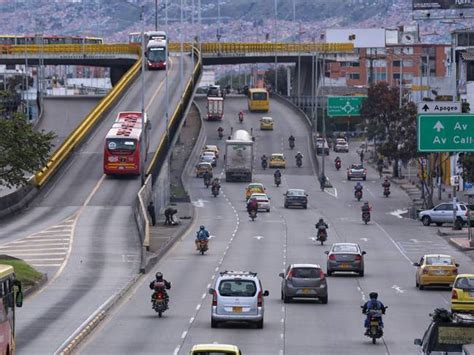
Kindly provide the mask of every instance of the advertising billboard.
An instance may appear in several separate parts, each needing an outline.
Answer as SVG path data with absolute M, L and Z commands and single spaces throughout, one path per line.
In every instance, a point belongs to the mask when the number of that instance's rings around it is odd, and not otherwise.
M 413 10 L 420 10 L 441 9 L 457 9 L 474 8 L 474 0 L 412 0 L 412 6 Z

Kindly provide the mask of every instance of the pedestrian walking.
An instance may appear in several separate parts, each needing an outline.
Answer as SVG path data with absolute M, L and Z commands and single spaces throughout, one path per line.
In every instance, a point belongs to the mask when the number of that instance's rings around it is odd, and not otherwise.
M 363 163 L 364 157 L 364 153 L 363 148 L 360 153 L 360 159 L 362 165 Z
M 147 207 L 147 209 L 151 219 L 151 222 L 152 226 L 155 226 L 156 222 L 155 207 L 153 203 L 153 201 L 150 201 Z

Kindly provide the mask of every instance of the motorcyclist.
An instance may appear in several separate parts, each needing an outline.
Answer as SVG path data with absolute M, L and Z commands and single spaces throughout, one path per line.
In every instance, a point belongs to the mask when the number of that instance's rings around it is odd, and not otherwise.
M 303 157 L 303 156 L 298 150 L 298 152 L 295 157 L 296 161 L 299 162 L 297 161 L 302 161 Z
M 339 156 L 338 155 L 335 159 L 335 164 L 338 165 L 336 164 L 341 163 L 341 160 Z
M 326 185 L 327 177 L 325 175 L 321 175 L 319 178 L 320 186 L 322 191 L 324 191 L 324 189 Z
M 221 137 L 223 136 L 223 131 L 224 131 L 223 127 L 220 126 L 217 130 L 218 132 L 218 136 Z
M 244 117 L 244 115 L 243 111 L 240 111 L 238 115 L 239 121 L 242 122 Z
M 163 274 L 161 272 L 157 272 L 155 275 L 155 280 L 152 280 L 149 285 L 150 289 L 155 290 L 155 287 L 159 285 L 156 285 L 161 283 L 164 284 L 164 288 L 162 290 L 164 294 L 166 305 L 167 307 L 169 300 L 169 296 L 166 290 L 169 290 L 171 287 L 171 283 L 166 280 L 163 278 Z M 156 295 L 154 291 L 151 299 L 152 303 L 154 302 Z
M 391 185 L 388 179 L 389 178 L 385 178 L 383 184 L 382 182 L 382 187 L 384 187 L 384 189 L 389 189 Z
M 275 172 L 274 173 L 274 179 L 276 185 L 277 180 L 281 181 L 281 173 L 279 169 L 277 168 Z
M 206 181 L 210 182 L 211 177 L 211 173 L 210 175 L 209 171 L 206 170 L 203 175 L 203 179 L 205 184 L 206 184 L 207 186 Z
M 361 209 L 363 214 L 366 213 L 370 213 L 371 209 L 371 205 L 370 207 L 369 202 L 365 201 L 363 205 L 362 207 L 361 205 Z
M 290 147 L 294 146 L 295 142 L 295 137 L 292 135 L 290 135 L 289 139 L 288 139 Z
M 376 292 L 370 292 L 369 296 L 370 300 L 366 302 L 362 308 L 362 313 L 367 315 L 367 316 L 364 322 L 364 326 L 366 329 L 365 335 L 369 335 L 370 310 L 379 310 L 384 314 L 385 314 L 385 310 L 386 308 L 382 302 L 377 299 L 378 297 L 378 293 Z M 383 327 L 383 322 L 381 318 L 381 327 Z
M 247 204 L 247 211 L 249 214 L 253 211 L 255 211 L 256 214 L 258 210 L 258 203 L 256 199 L 254 198 L 250 198 Z
M 361 191 L 361 193 L 363 189 L 363 185 L 359 182 L 358 181 L 354 187 L 354 191 L 356 192 Z
M 265 166 L 266 168 L 267 164 L 267 158 L 265 154 L 263 154 L 261 158 L 261 161 L 262 167 Z
M 329 228 L 328 224 L 325 222 L 324 221 L 321 217 L 315 226 L 318 232 L 317 233 L 317 237 L 319 241 L 320 232 L 324 230 Z
M 196 238 L 195 242 L 197 250 L 199 250 L 199 242 L 205 240 L 203 241 L 208 241 L 210 236 L 208 231 L 206 230 L 204 225 L 201 225 L 199 230 L 197 231 Z
M 217 189 L 218 192 L 220 188 L 220 184 L 219 177 L 218 179 L 217 177 L 213 179 L 212 184 L 212 188 L 214 192 L 214 189 Z

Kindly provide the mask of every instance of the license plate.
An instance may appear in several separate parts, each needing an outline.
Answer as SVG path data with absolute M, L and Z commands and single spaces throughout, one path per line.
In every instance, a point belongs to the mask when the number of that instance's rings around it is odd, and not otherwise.
M 446 274 L 446 271 L 444 270 L 435 270 L 435 274 L 442 275 Z
M 303 294 L 308 294 L 312 291 L 310 289 L 306 288 L 303 289 Z
M 351 266 L 348 264 L 341 264 L 340 267 L 343 268 L 348 268 Z
M 369 324 L 372 326 L 378 326 L 378 322 L 376 321 L 372 322 Z
M 241 313 L 242 311 L 242 307 L 238 306 L 240 307 L 233 307 L 233 312 L 236 313 Z

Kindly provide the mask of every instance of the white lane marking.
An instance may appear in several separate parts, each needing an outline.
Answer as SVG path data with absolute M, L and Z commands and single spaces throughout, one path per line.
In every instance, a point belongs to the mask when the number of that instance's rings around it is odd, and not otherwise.
M 399 294 L 405 293 L 404 292 L 404 290 L 400 289 L 402 288 L 396 285 L 394 285 L 390 288 L 395 289 L 395 291 Z
M 260 240 L 264 238 L 263 236 L 255 236 L 252 238 L 258 239 L 256 240 Z
M 369 190 L 371 189 L 366 188 L 366 191 L 375 198 L 375 195 Z
M 207 286 L 207 290 L 208 289 L 211 287 L 211 283 L 210 282 Z
M 389 214 L 397 217 L 401 219 L 402 218 L 404 218 L 400 215 L 403 214 L 404 214 L 408 212 L 409 211 L 405 209 L 401 210 L 403 209 L 397 209 L 397 210 L 390 212 L 389 213 Z
M 29 244 L 49 242 L 58 242 L 58 244 L 67 244 L 69 240 L 68 238 L 46 238 L 40 237 L 42 238 L 36 238 L 32 240 L 33 239 L 26 238 L 24 238 L 29 240 L 23 240 L 15 241 L 11 242 L 11 244 L 16 245 L 20 244 L 24 244 L 28 243 Z
M 206 297 L 206 293 L 203 293 L 201 298 L 204 299 Z
M 174 351 L 173 354 L 174 355 L 178 355 L 180 348 L 180 346 L 177 346 Z
M 8 251 L 10 253 L 18 253 L 32 251 L 42 251 L 59 250 L 63 250 L 67 251 L 69 249 L 65 247 L 57 248 L 33 248 L 35 249 L 30 248 L 22 249 L 18 249 L 16 246 L 15 249 L 1 248 L 0 249 L 4 249 Z M 48 253 L 47 253 L 48 255 L 50 254 Z
M 182 335 L 181 336 L 181 337 L 183 340 L 186 336 L 187 335 L 187 331 L 183 331 Z
M 336 198 L 338 198 L 337 189 L 335 188 L 325 188 L 324 191 L 325 192 L 330 195 Z M 335 192 L 331 192 L 332 189 Z
M 418 240 L 416 239 L 410 239 L 408 240 L 416 244 L 418 243 Z M 454 211 L 454 208 L 453 209 Z
M 45 255 L 49 256 L 60 255 L 66 255 L 66 252 L 62 252 L 46 253 L 48 254 L 42 253 L 31 253 L 25 252 L 27 253 L 13 253 L 17 256 L 40 256 Z M 11 254 L 13 254 L 12 252 Z
M 375 225 L 385 234 L 397 249 L 405 258 L 410 264 L 413 264 L 413 262 L 408 256 L 400 247 L 398 244 L 382 226 L 378 223 L 374 221 Z
M 360 240 L 365 241 L 363 242 L 368 242 L 368 238 L 360 238 Z
M 366 302 L 366 297 L 364 292 L 360 286 L 357 287 L 357 288 L 360 293 L 361 293 L 361 297 L 363 302 Z
M 193 322 L 195 318 L 193 317 L 191 317 L 189 323 L 193 323 Z
M 201 304 L 198 304 L 196 307 L 196 311 L 197 311 L 201 308 Z

